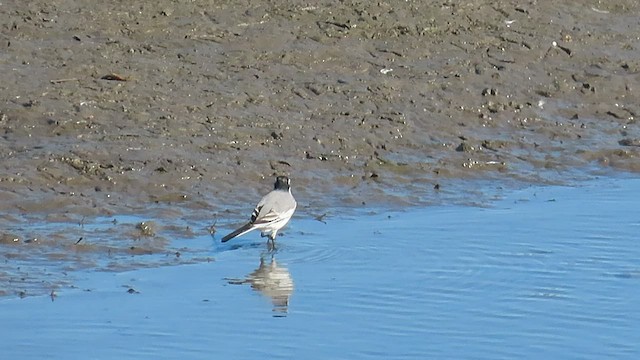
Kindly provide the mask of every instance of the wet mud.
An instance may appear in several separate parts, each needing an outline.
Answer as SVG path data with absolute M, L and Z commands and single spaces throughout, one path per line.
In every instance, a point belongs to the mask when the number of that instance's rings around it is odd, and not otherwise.
M 118 231 L 117 237 L 131 238 L 130 230 L 154 239 L 159 227 L 183 226 L 173 219 L 195 219 L 213 224 L 220 221 L 241 221 L 259 196 L 270 188 L 275 174 L 290 174 L 301 212 L 320 217 L 332 206 L 371 204 L 403 206 L 429 202 L 440 196 L 454 201 L 471 197 L 476 190 L 454 185 L 460 180 L 487 180 L 543 183 L 560 181 L 576 171 L 640 170 L 640 130 L 638 126 L 640 71 L 640 49 L 637 35 L 639 4 L 633 0 L 608 3 L 512 1 L 301 2 L 296 0 L 268 2 L 242 1 L 167 1 L 119 3 L 86 1 L 32 2 L 11 1 L 0 4 L 0 174 L 1 246 L 11 248 L 35 239 L 30 223 L 54 221 L 72 223 L 123 214 L 140 214 L 156 222 Z M 69 231 L 54 237 L 49 230 L 46 237 L 65 245 L 82 236 Z M 155 244 L 168 254 L 176 250 L 166 243 Z

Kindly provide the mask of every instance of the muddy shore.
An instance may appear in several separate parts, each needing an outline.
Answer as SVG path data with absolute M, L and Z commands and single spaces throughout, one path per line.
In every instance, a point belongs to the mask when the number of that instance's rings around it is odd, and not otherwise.
M 636 122 L 640 109 L 640 42 L 637 34 L 639 2 L 464 1 L 331 2 L 163 1 L 122 3 L 86 1 L 28 2 L 11 1 L 0 4 L 1 23 L 0 32 L 0 209 L 6 226 L 37 215 L 52 221 L 77 221 L 86 217 L 130 213 L 146 215 L 150 208 L 164 208 L 166 218 L 224 218 L 239 222 L 260 195 L 271 188 L 274 174 L 290 174 L 302 214 L 320 214 L 325 206 L 369 204 L 388 205 L 427 203 L 439 192 L 453 199 L 465 197 L 472 190 L 448 187 L 460 178 L 539 183 L 560 181 L 574 169 L 640 171 L 640 130 Z M 6 242 L 31 236 L 16 229 L 3 235 Z
M 306 203 L 411 201 L 403 190 L 423 188 L 458 178 L 514 178 L 534 182 L 552 180 L 568 168 L 604 165 L 638 172 L 640 137 L 636 120 L 639 109 L 640 58 L 636 15 L 640 7 L 634 0 L 590 6 L 580 2 L 369 2 L 323 2 L 313 5 L 297 1 L 257 2 L 132 2 L 35 2 L 2 3 L 0 103 L 1 208 L 3 212 L 65 211 L 89 214 L 117 213 L 161 202 L 179 203 L 180 207 L 219 210 L 254 198 L 270 187 L 274 173 L 291 174 L 297 195 Z

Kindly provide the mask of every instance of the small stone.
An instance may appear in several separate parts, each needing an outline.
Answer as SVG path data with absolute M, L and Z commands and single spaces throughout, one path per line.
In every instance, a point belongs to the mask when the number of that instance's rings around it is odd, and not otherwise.
M 459 145 L 455 150 L 459 152 L 471 152 L 475 150 L 475 148 L 467 143 L 465 142 L 463 142 L 459 144 Z
M 626 138 L 619 141 L 619 145 L 624 146 L 635 146 L 640 147 L 640 139 L 634 139 Z
M 155 231 L 156 225 L 154 222 L 150 221 L 148 222 L 141 222 L 136 225 L 136 229 L 140 230 L 141 235 L 143 236 L 152 237 L 150 236 L 155 236 Z
M 484 88 L 482 92 L 482 95 L 485 96 L 496 96 L 497 94 L 497 90 L 494 88 Z

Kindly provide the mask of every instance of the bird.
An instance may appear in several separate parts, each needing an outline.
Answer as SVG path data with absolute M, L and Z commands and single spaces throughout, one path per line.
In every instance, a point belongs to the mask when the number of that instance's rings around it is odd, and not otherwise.
M 288 223 L 295 211 L 297 204 L 291 192 L 290 179 L 286 176 L 277 176 L 274 185 L 274 189 L 262 198 L 253 211 L 250 221 L 221 239 L 223 243 L 256 229 L 261 230 L 261 237 L 268 237 L 272 244 L 275 244 L 275 239 L 278 231 Z

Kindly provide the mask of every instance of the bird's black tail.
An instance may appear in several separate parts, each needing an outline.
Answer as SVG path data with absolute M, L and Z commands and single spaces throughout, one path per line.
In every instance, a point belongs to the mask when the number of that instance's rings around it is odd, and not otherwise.
M 248 223 L 229 234 L 225 236 L 221 239 L 221 242 L 226 242 L 251 230 L 252 230 L 252 223 Z

